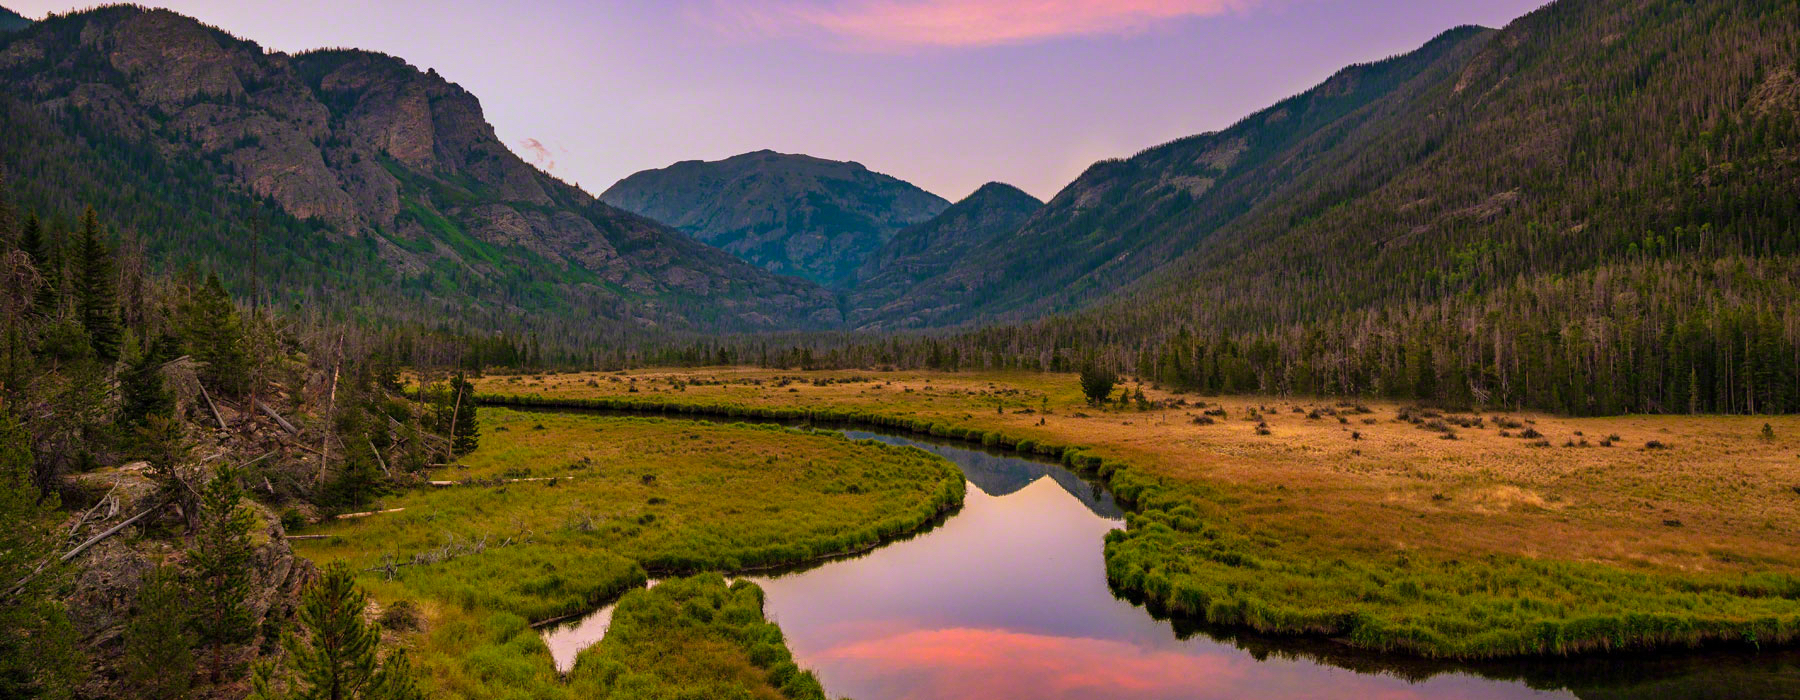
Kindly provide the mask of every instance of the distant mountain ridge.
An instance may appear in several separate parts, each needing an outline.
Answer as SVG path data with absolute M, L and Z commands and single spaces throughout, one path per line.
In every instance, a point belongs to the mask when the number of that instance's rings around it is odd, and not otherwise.
M 774 272 L 798 276 L 831 287 L 843 287 L 852 282 L 858 268 L 901 228 L 928 220 L 950 206 L 948 201 L 901 180 L 869 170 L 860 164 L 764 150 L 715 161 L 683 161 L 664 168 L 639 172 L 623 179 L 600 195 L 600 201 L 662 222 Z
M 92 203 L 120 226 L 142 234 L 154 261 L 203 263 L 241 283 L 255 254 L 246 231 L 264 208 L 273 229 L 259 241 L 271 289 L 365 313 L 559 333 L 593 333 L 596 327 L 726 329 L 833 327 L 840 321 L 835 299 L 815 285 L 770 274 L 642 217 L 615 209 L 525 163 L 497 140 L 476 97 L 431 71 L 420 71 L 401 59 L 356 49 L 277 54 L 177 13 L 129 6 L 112 6 L 54 17 L 0 37 L 0 104 L 11 132 L 0 139 L 0 156 L 24 201 L 50 211 L 73 211 Z
M 1210 234 L 1279 192 L 1284 180 L 1332 155 L 1335 137 L 1382 115 L 1380 104 L 1402 103 L 1458 68 L 1493 32 L 1479 27 L 1462 27 L 1445 32 L 1417 50 L 1391 59 L 1345 68 L 1320 85 L 1252 115 L 1222 131 L 1188 137 L 1148 149 L 1130 158 L 1096 162 L 1013 232 L 966 256 L 957 265 L 918 285 L 893 304 L 885 321 L 907 320 L 909 325 L 942 326 L 986 319 L 1023 319 L 1077 309 L 1196 249 Z
M 888 328 L 908 328 L 920 325 L 916 310 L 897 307 L 894 302 L 923 281 L 950 269 L 977 252 L 992 245 L 996 239 L 1013 232 L 1043 205 L 1042 201 L 1010 185 L 995 182 L 987 184 L 930 220 L 902 230 L 863 265 L 850 296 L 849 322 L 856 326 L 876 322 Z

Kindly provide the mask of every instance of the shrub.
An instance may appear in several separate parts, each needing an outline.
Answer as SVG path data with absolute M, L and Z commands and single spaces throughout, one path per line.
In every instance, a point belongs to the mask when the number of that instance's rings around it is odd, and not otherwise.
M 409 600 L 401 599 L 387 606 L 378 617 L 378 622 L 384 629 L 399 632 L 409 632 L 418 630 L 422 624 L 423 616 L 417 605 Z

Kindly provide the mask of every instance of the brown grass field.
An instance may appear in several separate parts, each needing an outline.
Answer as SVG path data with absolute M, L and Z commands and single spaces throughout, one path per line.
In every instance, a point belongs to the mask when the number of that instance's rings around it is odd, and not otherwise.
M 849 407 L 922 417 L 1034 439 L 1081 445 L 1163 477 L 1217 488 L 1225 515 L 1240 524 L 1319 554 L 1409 551 L 1453 557 L 1495 554 L 1610 564 L 1641 571 L 1707 573 L 1800 572 L 1800 474 L 1800 416 L 1641 416 L 1570 418 L 1527 412 L 1480 412 L 1401 420 L 1408 404 L 1295 397 L 1200 397 L 1140 387 L 1156 407 L 1149 410 L 1087 407 L 1074 374 L 832 371 L 807 372 L 720 367 L 694 369 L 483 377 L 478 392 L 568 398 L 627 396 L 643 401 L 724 402 L 754 406 Z M 1454 441 L 1424 424 L 1482 417 L 1479 428 L 1449 425 Z M 1202 426 L 1194 418 L 1219 407 L 1227 413 Z M 1256 410 L 1269 433 L 1257 434 Z M 1542 437 L 1519 437 L 1529 429 Z

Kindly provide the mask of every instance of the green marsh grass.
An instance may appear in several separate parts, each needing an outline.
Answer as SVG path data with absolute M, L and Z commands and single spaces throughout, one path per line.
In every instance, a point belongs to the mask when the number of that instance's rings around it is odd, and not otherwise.
M 483 412 L 484 444 L 460 463 L 431 475 L 460 485 L 414 490 L 387 498 L 381 507 L 404 511 L 324 524 L 309 531 L 327 538 L 296 542 L 301 553 L 317 561 L 350 561 L 379 601 L 411 600 L 425 612 L 426 629 L 415 638 L 417 660 L 441 695 L 471 697 L 561 697 L 571 686 L 560 682 L 532 623 L 584 612 L 640 586 L 647 577 L 792 565 L 855 550 L 912 533 L 962 502 L 964 481 L 954 465 L 921 450 L 774 426 L 567 414 L 527 413 L 494 408 Z
M 618 603 L 608 633 L 599 644 L 581 653 L 568 681 L 583 697 L 603 700 L 701 698 L 752 698 L 760 700 L 824 700 L 825 695 L 816 677 L 795 665 L 779 628 L 763 619 L 763 592 L 751 582 L 741 580 L 729 585 L 716 573 L 666 581 L 656 587 L 627 593 Z

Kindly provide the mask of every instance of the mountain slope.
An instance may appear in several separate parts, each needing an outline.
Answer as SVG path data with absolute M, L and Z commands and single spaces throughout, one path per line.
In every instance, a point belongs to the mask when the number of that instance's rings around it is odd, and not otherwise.
M 916 315 L 923 325 L 942 325 L 992 317 L 1028 317 L 1075 308 L 1123 286 L 1194 248 L 1225 224 L 1263 201 L 1282 196 L 1284 182 L 1309 169 L 1333 166 L 1343 140 L 1359 128 L 1390 117 L 1391 112 L 1449 74 L 1492 36 L 1491 30 L 1465 27 L 1446 32 L 1415 52 L 1383 61 L 1344 69 L 1319 86 L 1251 116 L 1223 131 L 1193 136 L 1146 150 L 1131 158 L 1098 162 L 1055 196 L 1019 229 L 906 294 L 896 312 Z
M 851 294 L 850 322 L 855 326 L 875 318 L 889 318 L 891 327 L 909 327 L 917 324 L 918 317 L 890 304 L 920 282 L 948 269 L 977 251 L 990 246 L 996 238 L 1011 233 L 1044 204 L 1040 201 L 1015 187 L 1001 183 L 989 183 L 930 220 L 901 230 L 859 270 L 857 282 Z
M 32 21 L 7 8 L 0 7 L 0 32 L 10 32 L 19 30 L 28 27 Z
M 1311 165 L 1268 180 L 1269 194 L 1233 213 L 1175 262 L 1155 268 L 1084 311 L 969 333 L 932 355 L 1010 358 L 1027 366 L 1074 366 L 1093 357 L 1167 386 L 1203 391 L 1378 396 L 1577 413 L 1787 412 L 1800 405 L 1800 299 L 1793 286 L 1800 245 L 1800 41 L 1800 5 L 1719 0 L 1561 0 L 1515 21 L 1396 99 L 1369 105 L 1380 116 L 1305 139 Z M 1129 195 L 1110 205 L 1120 213 L 1155 203 Z
M 1171 308 L 1201 309 L 1204 324 L 1241 328 L 1308 321 L 1350 310 L 1498 289 L 1522 278 L 1561 274 L 1645 258 L 1711 259 L 1739 255 L 1789 255 L 1800 250 L 1800 146 L 1800 8 L 1792 4 L 1659 0 L 1563 0 L 1519 19 L 1378 127 L 1353 135 L 1330 165 L 1294 178 L 1285 194 L 1241 215 L 1211 241 L 1122 294 L 1121 305 L 1145 308 L 1144 298 L 1165 300 Z
M 833 298 L 816 286 L 766 273 L 644 218 L 620 211 L 528 166 L 497 141 L 475 97 L 437 75 L 383 54 L 328 50 L 295 56 L 274 53 L 173 12 L 116 6 L 56 17 L 0 38 L 0 101 L 12 128 L 0 151 L 25 203 L 64 212 L 89 203 L 121 219 L 108 222 L 141 235 L 152 261 L 169 265 L 192 263 L 218 268 L 242 289 L 249 280 L 245 262 L 263 256 L 263 282 L 281 295 L 366 315 L 575 333 L 648 327 L 734 329 L 833 325 L 839 319 Z M 269 232 L 260 239 L 244 235 L 259 208 L 267 210 Z
M 843 286 L 851 281 L 857 269 L 899 229 L 931 218 L 949 206 L 948 202 L 901 180 L 870 171 L 858 163 L 833 161 L 764 150 L 713 162 L 685 161 L 661 169 L 642 171 L 619 181 L 599 197 L 608 204 L 663 222 L 774 272 L 799 276 L 829 286 Z

